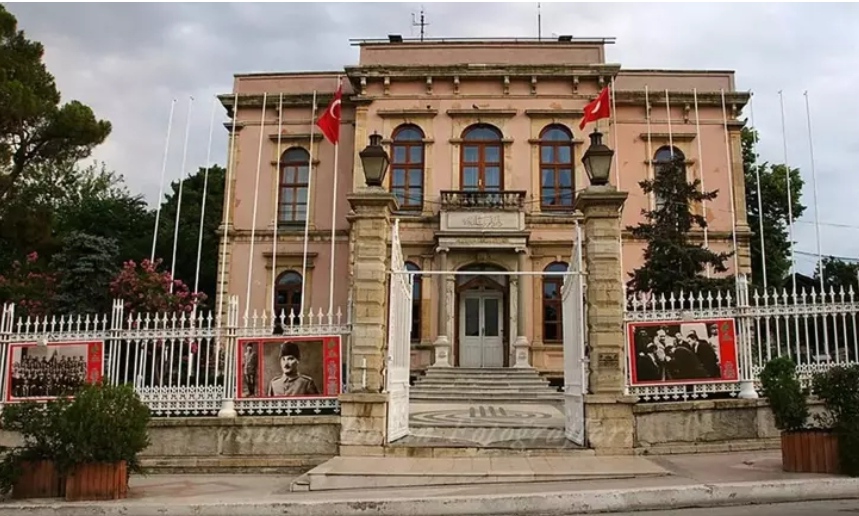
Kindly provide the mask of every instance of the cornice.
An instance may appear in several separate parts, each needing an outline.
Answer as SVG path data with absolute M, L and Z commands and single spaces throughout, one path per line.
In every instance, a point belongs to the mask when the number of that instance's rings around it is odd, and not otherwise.
M 497 118 L 511 118 L 516 116 L 519 110 L 515 109 L 482 108 L 477 109 L 468 108 L 464 109 L 449 109 L 445 111 L 447 115 L 452 118 L 460 117 L 473 118 L 480 118 L 484 117 Z
M 376 115 L 382 118 L 407 118 L 411 119 L 418 118 L 432 118 L 438 115 L 438 109 L 432 108 L 426 109 L 380 109 L 375 112 Z
M 651 105 L 666 105 L 666 92 L 662 90 L 650 91 L 645 94 L 643 90 L 620 90 L 616 92 L 616 105 L 643 105 L 647 99 Z M 670 103 L 675 106 L 686 104 L 694 105 L 696 94 L 691 91 L 669 91 L 667 98 Z M 710 92 L 698 91 L 697 96 L 698 106 L 721 107 L 722 99 L 720 91 Z M 725 103 L 737 110 L 745 106 L 751 96 L 748 92 L 725 92 Z
M 569 118 L 581 117 L 584 113 L 583 109 L 526 109 L 524 112 L 527 117 L 538 119 L 546 119 Z
M 513 77 L 561 77 L 566 76 L 595 77 L 602 76 L 607 79 L 614 77 L 620 70 L 621 66 L 617 64 L 606 64 L 574 65 L 570 64 L 554 65 L 477 65 L 473 64 L 439 65 L 435 66 L 411 65 L 389 65 L 349 66 L 345 67 L 346 75 L 352 80 L 360 82 L 361 77 L 373 78 L 392 77 L 498 77 L 508 76 Z

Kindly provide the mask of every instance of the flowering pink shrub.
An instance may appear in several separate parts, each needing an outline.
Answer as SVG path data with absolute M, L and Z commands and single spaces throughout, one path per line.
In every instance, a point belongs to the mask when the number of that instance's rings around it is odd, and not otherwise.
M 23 263 L 16 260 L 6 274 L 0 274 L 0 303 L 10 302 L 16 304 L 16 315 L 23 317 L 28 316 L 38 317 L 50 314 L 53 302 L 57 280 L 56 274 L 43 271 L 38 263 L 39 257 L 35 251 L 28 255 Z
M 192 293 L 187 285 L 180 280 L 174 280 L 168 271 L 159 271 L 160 259 L 153 262 L 147 259 L 138 264 L 130 260 L 124 263 L 122 269 L 110 284 L 112 297 L 124 300 L 126 313 L 140 312 L 145 313 L 165 313 L 180 312 L 191 313 L 195 305 L 204 301 L 206 297 L 204 293 Z M 173 288 L 171 293 L 171 283 Z

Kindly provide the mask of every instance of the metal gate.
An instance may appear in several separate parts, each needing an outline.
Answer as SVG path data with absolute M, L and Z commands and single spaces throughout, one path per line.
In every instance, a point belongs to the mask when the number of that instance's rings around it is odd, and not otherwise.
M 406 271 L 399 234 L 399 221 L 396 220 L 393 227 L 391 249 L 391 266 L 388 328 L 386 389 L 389 394 L 387 421 L 387 442 L 392 442 L 409 434 L 409 392 L 411 351 L 410 346 L 410 335 L 412 320 L 412 292 L 413 278 Z
M 565 436 L 571 441 L 579 445 L 585 446 L 585 428 L 584 395 L 587 391 L 587 359 L 585 355 L 584 288 L 582 258 L 582 238 L 580 226 L 575 224 L 575 240 L 568 272 L 564 277 L 562 292 L 563 352 L 564 360 L 564 394 Z

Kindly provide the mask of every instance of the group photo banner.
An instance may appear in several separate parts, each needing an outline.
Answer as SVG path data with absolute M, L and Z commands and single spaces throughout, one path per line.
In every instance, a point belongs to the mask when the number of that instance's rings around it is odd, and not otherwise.
M 715 319 L 696 321 L 671 321 L 627 323 L 627 340 L 631 386 L 670 385 L 733 382 L 738 381 L 737 346 L 736 328 L 734 319 Z
M 338 334 L 330 336 L 313 336 L 246 338 L 238 339 L 237 368 L 238 399 L 260 399 L 305 397 L 322 398 L 337 397 L 341 392 L 341 338 Z
M 6 365 L 6 386 L 4 397 L 6 402 L 43 401 L 71 395 L 85 383 L 96 383 L 102 379 L 104 370 L 104 346 L 102 341 L 85 341 L 81 342 L 48 342 L 45 346 L 34 342 L 9 344 Z

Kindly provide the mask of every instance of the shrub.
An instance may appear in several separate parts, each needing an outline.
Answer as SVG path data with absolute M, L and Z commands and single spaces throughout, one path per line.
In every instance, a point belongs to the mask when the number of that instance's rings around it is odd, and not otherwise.
M 806 397 L 796 372 L 796 364 L 788 357 L 779 357 L 769 361 L 761 373 L 760 378 L 765 396 L 768 400 L 778 429 L 784 431 L 797 431 L 805 428 L 809 413 Z
M 842 472 L 852 476 L 859 476 L 859 366 L 836 366 L 822 373 L 814 374 L 812 385 L 812 393 L 824 403 L 826 413 L 818 418 L 821 423 L 827 427 L 834 429 L 838 437 L 839 447 L 839 460 Z

